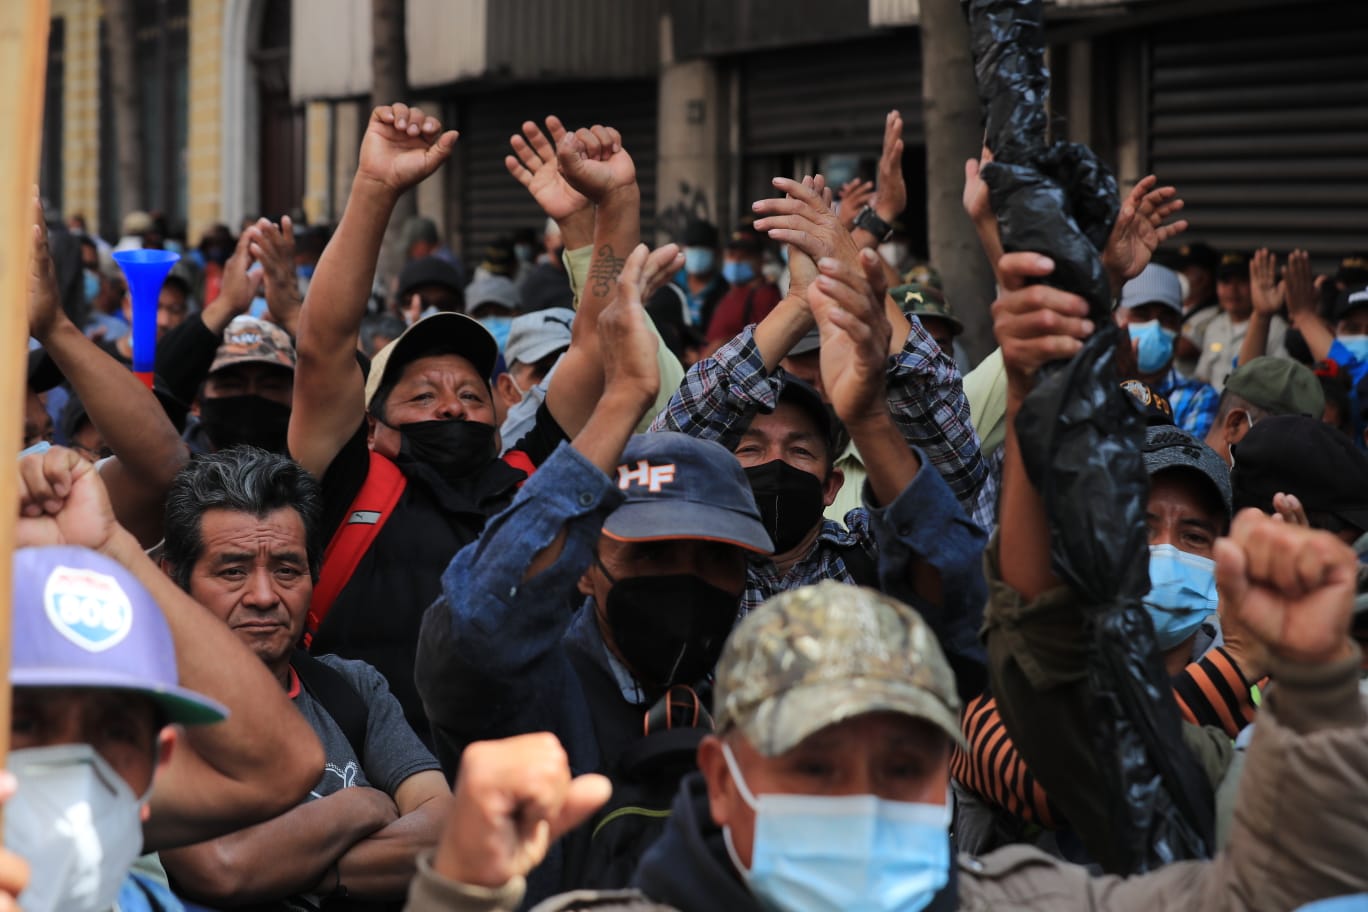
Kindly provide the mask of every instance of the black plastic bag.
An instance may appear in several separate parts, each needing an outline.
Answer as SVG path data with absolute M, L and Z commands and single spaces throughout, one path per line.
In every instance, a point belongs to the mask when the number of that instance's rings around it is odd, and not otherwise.
M 1086 146 L 1048 142 L 1045 104 L 1049 79 L 1044 63 L 1043 15 L 1040 0 L 966 0 L 978 87 L 994 161 L 983 168 L 1005 251 L 1034 251 L 1050 256 L 1057 265 L 1047 284 L 1084 296 L 1097 330 L 1072 360 L 1047 365 L 1019 412 L 1015 426 L 1027 474 L 1041 492 L 1050 523 L 1052 568 L 1087 604 L 1094 638 L 1087 665 L 1097 749 L 1117 809 L 1111 856 L 1127 858 L 1125 873 L 1139 873 L 1175 860 L 1208 857 L 1212 843 L 1213 803 L 1209 786 L 1182 738 L 1180 719 L 1142 599 L 1149 588 L 1145 511 L 1149 485 L 1141 454 L 1145 422 L 1134 402 L 1120 387 L 1115 354 L 1123 340 L 1111 314 L 1111 290 L 1100 256 L 1120 208 L 1116 183 L 1108 168 Z

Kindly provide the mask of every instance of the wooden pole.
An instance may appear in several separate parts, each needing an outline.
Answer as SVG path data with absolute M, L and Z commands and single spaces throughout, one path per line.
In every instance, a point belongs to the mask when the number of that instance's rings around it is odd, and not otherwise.
M 26 382 L 26 354 L 28 333 L 26 313 L 28 263 L 32 242 L 32 188 L 37 179 L 41 140 L 49 24 L 49 0 L 26 0 L 0 3 L 0 143 L 0 303 L 0 434 L 0 454 L 16 454 L 21 448 Z M 12 565 L 18 509 L 17 474 L 13 468 L 0 473 L 0 766 L 4 765 L 10 743 L 11 711 L 10 688 Z

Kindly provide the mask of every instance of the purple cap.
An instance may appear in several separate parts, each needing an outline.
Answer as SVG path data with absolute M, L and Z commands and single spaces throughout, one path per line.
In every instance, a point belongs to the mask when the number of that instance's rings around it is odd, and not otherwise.
M 173 723 L 196 724 L 219 722 L 228 717 L 226 708 L 207 697 L 180 687 L 172 638 L 161 611 L 148 591 L 120 564 L 94 551 L 69 545 L 18 549 L 13 556 L 13 646 L 10 678 L 12 687 L 72 687 L 126 690 L 149 696 Z
M 719 541 L 762 554 L 773 553 L 773 546 L 761 519 L 746 475 L 734 455 L 718 443 L 677 432 L 662 431 L 632 436 L 617 468 L 617 484 L 627 499 L 605 519 L 602 531 L 607 537 L 622 541 L 649 541 L 683 539 Z

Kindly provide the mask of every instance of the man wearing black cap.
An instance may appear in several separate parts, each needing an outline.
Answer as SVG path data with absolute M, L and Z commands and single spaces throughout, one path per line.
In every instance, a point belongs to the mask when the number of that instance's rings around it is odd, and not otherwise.
M 463 312 L 465 308 L 460 273 L 449 261 L 437 256 L 430 256 L 408 262 L 399 275 L 397 294 L 397 309 L 410 325 L 421 317 L 440 312 Z
M 1236 366 L 1242 343 L 1249 329 L 1253 308 L 1250 278 L 1251 256 L 1242 252 L 1226 252 L 1222 257 L 1217 270 L 1217 294 L 1222 312 L 1208 324 L 1202 336 L 1201 352 L 1195 373 L 1198 378 L 1218 389 L 1223 388 L 1226 379 Z M 1265 354 L 1286 358 L 1284 340 L 1287 324 L 1281 317 L 1271 316 L 1269 323 Z
M 438 595 L 441 569 L 513 498 L 518 488 L 564 438 L 580 429 L 598 397 L 593 381 L 602 382 L 602 364 L 596 352 L 598 317 L 609 295 L 590 295 L 573 324 L 571 344 L 554 376 L 533 428 L 518 446 L 501 457 L 490 381 L 498 354 L 494 337 L 476 321 L 461 313 L 440 312 L 415 323 L 377 355 L 366 376 L 356 360 L 357 334 L 365 312 L 384 227 L 398 196 L 433 172 L 449 156 L 456 137 L 423 111 L 398 104 L 375 109 L 371 116 L 348 206 L 316 273 L 300 318 L 295 391 L 289 434 L 290 454 L 323 482 L 325 535 L 331 540 L 313 598 L 308 627 L 314 650 L 366 661 L 383 673 L 419 736 L 430 731 L 411 673 L 422 613 Z M 576 134 L 577 146 L 561 158 L 597 180 L 600 193 L 624 178 L 626 151 L 586 130 Z M 646 274 L 654 281 L 677 267 L 673 246 L 650 257 Z M 615 284 L 595 277 L 592 288 Z
M 710 222 L 693 218 L 686 226 L 682 240 L 685 262 L 681 279 L 676 279 L 686 294 L 690 325 L 700 328 L 707 327 L 716 308 L 730 288 L 728 281 L 722 277 L 717 258 L 719 244 L 718 228 Z
M 732 233 L 726 245 L 721 276 L 732 286 L 719 302 L 713 314 L 706 324 L 705 335 L 709 350 L 713 350 L 732 338 L 746 326 L 760 321 L 772 311 L 782 298 L 777 287 L 765 280 L 762 274 L 763 253 L 763 238 L 751 222 L 742 222 Z

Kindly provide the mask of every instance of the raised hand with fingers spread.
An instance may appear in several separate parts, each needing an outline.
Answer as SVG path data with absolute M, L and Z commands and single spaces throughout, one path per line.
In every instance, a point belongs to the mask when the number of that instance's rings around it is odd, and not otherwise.
M 848 181 L 841 187 L 838 197 L 840 203 L 839 212 L 839 221 L 847 230 L 851 230 L 856 216 L 874 198 L 875 186 L 874 182 L 863 180 L 857 177 Z
M 509 138 L 513 153 L 505 157 L 505 165 L 510 173 L 532 196 L 545 213 L 560 226 L 567 249 L 575 249 L 592 243 L 594 208 L 586 197 L 567 182 L 559 167 L 557 148 L 568 132 L 558 117 L 551 115 L 545 119 L 545 132 L 533 121 L 523 122 L 521 135 L 515 134 Z
M 1168 218 L 1183 209 L 1184 203 L 1173 186 L 1157 187 L 1157 176 L 1148 175 L 1136 184 L 1123 202 L 1102 255 L 1102 261 L 1111 281 L 1113 292 L 1118 294 L 1122 285 L 1139 274 L 1149 262 L 1158 246 L 1186 230 L 1189 222 L 1182 219 L 1166 224 Z
M 295 269 L 295 239 L 292 219 L 286 214 L 278 225 L 265 218 L 259 220 L 244 232 L 248 236 L 250 253 L 257 262 L 261 263 L 264 280 L 264 291 L 271 319 L 287 331 L 293 338 L 297 333 L 298 313 L 303 304 Z
M 1277 256 L 1265 247 L 1255 252 L 1250 264 L 1251 300 L 1255 313 L 1271 316 L 1280 312 L 1284 302 L 1285 285 L 1277 279 Z

